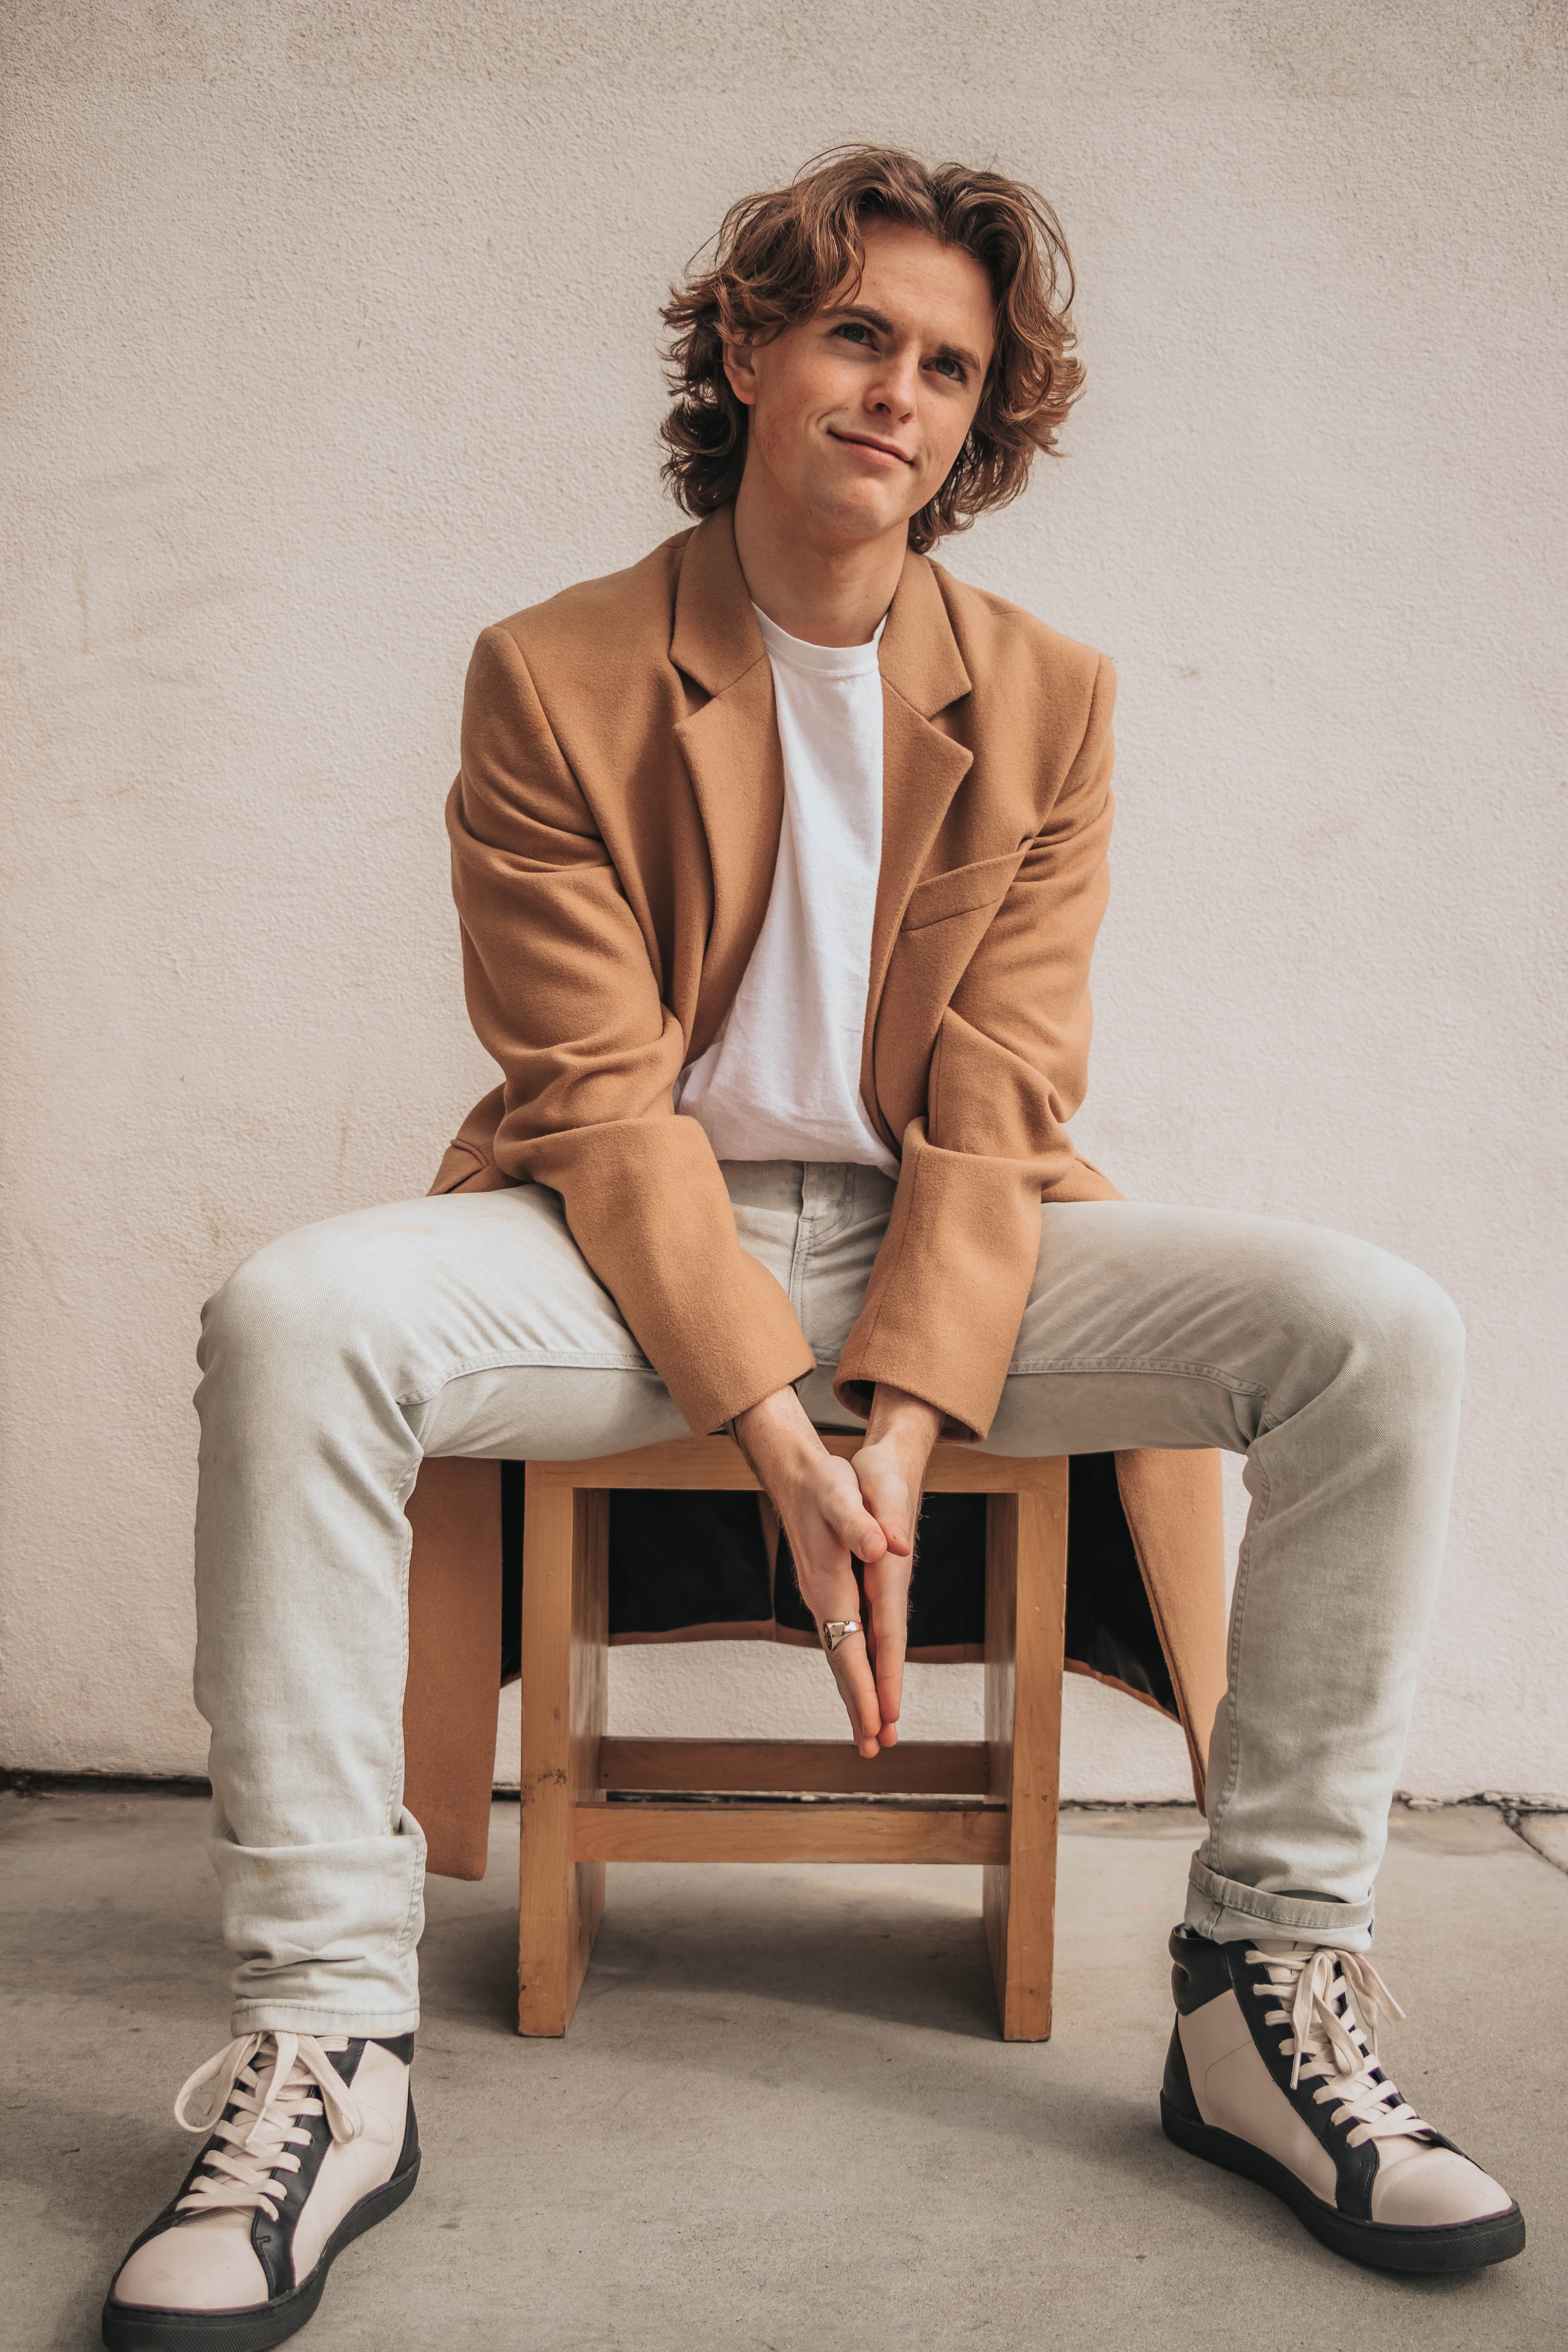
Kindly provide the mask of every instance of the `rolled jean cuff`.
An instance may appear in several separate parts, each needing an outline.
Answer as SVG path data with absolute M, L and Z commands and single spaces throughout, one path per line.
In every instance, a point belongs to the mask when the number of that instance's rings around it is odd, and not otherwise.
M 1349 1904 L 1269 1894 L 1219 1875 L 1194 1856 L 1191 1865 L 1184 1924 L 1210 1940 L 1224 1943 L 1274 1937 L 1344 1950 L 1363 1951 L 1371 1948 L 1374 1900 Z
M 417 2006 L 381 2011 L 334 2011 L 315 2004 L 254 2000 L 236 2002 L 231 2010 L 231 2032 L 237 2038 L 258 2032 L 308 2034 L 319 2040 L 336 2038 L 391 2040 L 418 2030 L 419 2013 Z

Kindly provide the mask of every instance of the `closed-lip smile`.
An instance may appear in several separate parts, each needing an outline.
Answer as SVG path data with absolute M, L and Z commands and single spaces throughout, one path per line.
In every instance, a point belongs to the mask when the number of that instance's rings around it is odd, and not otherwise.
M 894 457 L 910 466 L 914 463 L 913 458 L 894 445 L 884 442 L 872 436 L 848 434 L 828 427 L 831 436 L 849 445 L 867 446 Z

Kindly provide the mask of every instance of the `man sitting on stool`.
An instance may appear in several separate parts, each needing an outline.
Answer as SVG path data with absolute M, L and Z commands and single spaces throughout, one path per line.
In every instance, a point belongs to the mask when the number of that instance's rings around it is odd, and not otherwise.
M 861 1755 L 896 1740 L 913 1529 L 929 1450 L 942 1432 L 1015 1456 L 1221 1447 L 1246 1454 L 1252 1503 L 1186 1920 L 1172 1936 L 1178 2015 L 1163 2089 L 1164 2126 L 1184 2148 L 1264 2182 L 1341 2253 L 1400 2269 L 1451 2272 L 1517 2252 L 1524 2225 L 1509 2195 L 1412 2110 L 1374 2060 L 1372 2030 L 1394 2007 L 1368 1961 L 1376 1874 L 1443 1549 L 1464 1345 L 1456 1310 L 1428 1277 L 1355 1239 L 1254 1216 L 1120 1203 L 1066 1133 L 1086 1084 L 1089 954 L 1107 894 L 1112 674 L 1103 658 L 928 560 L 942 535 L 1018 492 L 1075 397 L 1066 250 L 1049 208 L 1006 177 L 863 148 L 731 209 L 712 264 L 671 298 L 676 404 L 665 426 L 674 492 L 698 520 L 623 574 L 577 586 L 483 633 L 470 666 L 450 827 L 470 1015 L 504 1076 L 448 1152 L 435 1199 L 333 1218 L 263 1249 L 210 1302 L 202 1339 L 198 1702 L 207 1717 L 236 2038 L 186 2084 L 177 2108 L 205 2143 L 182 2189 L 118 2271 L 103 2315 L 110 2347 L 249 2347 L 279 2342 L 310 2315 L 335 2252 L 407 2195 L 419 2164 L 409 2092 L 424 1842 L 401 1797 L 408 1498 L 425 1455 L 579 1458 L 731 1426 L 780 1517 L 817 1626 L 866 1621 L 827 1654 Z M 828 1454 L 816 1425 L 866 1422 L 853 1461 Z

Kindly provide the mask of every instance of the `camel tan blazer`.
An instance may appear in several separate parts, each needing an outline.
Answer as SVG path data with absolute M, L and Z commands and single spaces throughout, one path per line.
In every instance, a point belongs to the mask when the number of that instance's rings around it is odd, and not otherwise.
M 704 1433 L 813 1369 L 813 1359 L 783 1288 L 739 1247 L 728 1195 L 704 1130 L 671 1110 L 675 1080 L 714 1038 L 760 934 L 776 861 L 784 787 L 770 671 L 724 510 L 621 574 L 581 585 L 483 633 L 467 680 L 461 771 L 447 807 L 470 1016 L 505 1082 L 475 1108 L 449 1151 L 438 1189 L 533 1179 L 560 1193 L 573 1234 L 695 1432 Z M 836 1378 L 840 1402 L 862 1412 L 881 1380 L 940 1406 L 952 1435 L 984 1435 L 995 1410 L 1038 1258 L 1040 1202 L 1114 1197 L 1114 1189 L 1077 1154 L 1066 1129 L 1087 1085 L 1089 955 L 1106 901 L 1113 677 L 1108 663 L 1016 608 L 909 556 L 884 630 L 884 847 L 875 909 L 860 1088 L 875 1128 L 901 1161 L 891 1225 Z
M 739 1246 L 730 1201 L 705 1131 L 671 1109 L 674 1082 L 713 1040 L 757 941 L 773 877 L 784 792 L 771 674 L 724 509 L 619 574 L 577 585 L 483 632 L 468 674 L 459 773 L 447 806 L 469 1012 L 503 1082 L 475 1107 L 447 1152 L 435 1192 L 542 1181 L 560 1194 L 573 1235 L 694 1431 L 705 1432 L 813 1369 L 813 1357 L 783 1288 Z M 1041 1202 L 1118 1198 L 1113 1185 L 1077 1152 L 1066 1128 L 1087 1086 L 1090 954 L 1106 902 L 1114 681 L 1110 663 L 1017 608 L 910 554 L 883 631 L 884 826 L 861 1072 L 865 1108 L 900 1165 L 890 1224 L 835 1379 L 841 1403 L 863 1416 L 879 1380 L 931 1402 L 952 1436 L 983 1436 L 993 1419 L 1037 1262 Z M 1223 1680 L 1217 1472 L 1209 1455 L 1121 1456 L 1121 1492 L 1200 1784 L 1207 1735 Z

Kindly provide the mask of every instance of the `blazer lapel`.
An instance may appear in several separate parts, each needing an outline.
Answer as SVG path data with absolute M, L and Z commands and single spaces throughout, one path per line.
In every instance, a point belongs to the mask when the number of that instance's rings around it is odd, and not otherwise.
M 930 722 L 935 715 L 973 690 L 932 567 L 922 556 L 907 557 L 880 646 L 884 711 L 882 852 L 875 908 L 862 1069 L 862 1094 L 872 1111 L 871 1049 L 877 1014 L 892 949 L 913 887 L 920 879 L 954 793 L 972 763 L 973 752 Z
M 784 771 L 774 712 L 772 672 L 734 548 L 731 512 L 727 507 L 706 520 L 689 541 L 677 586 L 670 658 L 712 698 L 675 727 L 707 838 L 713 885 L 713 910 L 689 1051 L 702 1052 L 738 987 L 763 920 L 777 859 L 784 801 Z

